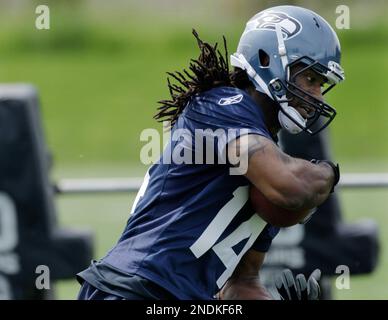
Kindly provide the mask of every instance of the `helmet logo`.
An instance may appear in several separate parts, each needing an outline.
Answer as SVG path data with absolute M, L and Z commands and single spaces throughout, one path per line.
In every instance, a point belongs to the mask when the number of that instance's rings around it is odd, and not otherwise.
M 280 24 L 280 25 L 284 40 L 290 39 L 300 33 L 302 29 L 302 24 L 296 19 L 284 13 L 280 12 L 269 11 L 265 11 L 255 16 L 248 22 L 244 33 L 254 30 L 268 30 L 276 32 L 275 24 Z

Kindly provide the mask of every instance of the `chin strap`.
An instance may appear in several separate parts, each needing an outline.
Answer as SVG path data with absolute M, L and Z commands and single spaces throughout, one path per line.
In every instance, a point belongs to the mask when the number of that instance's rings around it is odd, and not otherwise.
M 230 61 L 232 66 L 237 67 L 246 71 L 249 77 L 253 79 L 255 84 L 256 89 L 260 89 L 262 90 L 257 90 L 263 92 L 273 100 L 273 98 L 265 82 L 256 72 L 253 68 L 248 62 L 242 54 L 238 53 L 235 53 L 230 56 Z
M 278 115 L 278 119 L 280 124 L 282 128 L 286 129 L 289 133 L 293 134 L 297 134 L 303 131 L 303 129 L 306 125 L 306 121 L 296 109 L 290 106 L 289 106 L 287 102 L 282 102 L 284 103 L 280 103 L 281 107 L 281 110 L 279 110 Z M 299 126 L 294 122 L 295 120 L 299 125 Z M 289 118 L 291 117 L 294 121 L 293 121 Z M 287 114 L 284 113 L 287 112 Z
M 275 26 L 278 44 L 278 50 L 282 64 L 284 71 L 287 72 L 287 68 L 286 67 L 288 63 L 287 53 L 280 24 L 278 22 Z M 288 73 L 286 76 L 286 80 L 288 80 Z

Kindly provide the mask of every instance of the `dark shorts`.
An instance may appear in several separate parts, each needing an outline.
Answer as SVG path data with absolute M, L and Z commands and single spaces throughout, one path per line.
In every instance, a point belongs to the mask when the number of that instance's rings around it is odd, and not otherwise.
M 94 287 L 90 284 L 88 282 L 84 281 L 82 285 L 77 299 L 80 300 L 144 300 L 145 298 L 141 296 L 134 293 L 128 293 L 128 296 L 125 298 L 109 293 L 105 292 Z
M 97 281 L 94 283 L 96 279 L 92 278 L 90 282 L 77 275 L 78 282 L 82 285 L 78 296 L 78 300 L 175 300 L 176 298 L 161 287 L 146 279 L 136 275 L 133 276 L 127 276 L 126 286 L 123 286 L 123 283 L 117 282 L 117 279 L 111 279 L 111 283 L 102 283 Z

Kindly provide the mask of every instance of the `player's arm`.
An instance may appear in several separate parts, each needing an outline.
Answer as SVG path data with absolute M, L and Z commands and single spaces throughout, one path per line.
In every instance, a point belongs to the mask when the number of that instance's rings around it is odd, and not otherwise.
M 261 283 L 258 274 L 258 272 L 264 260 L 265 254 L 254 250 L 248 250 L 240 261 L 233 274 L 226 283 L 219 294 L 219 298 L 223 300 L 269 300 L 273 298 Z
M 293 210 L 306 209 L 311 209 L 323 203 L 327 198 L 335 183 L 337 182 L 333 168 L 328 164 L 324 162 L 316 164 L 310 162 L 302 159 L 294 158 L 286 154 L 274 143 L 269 139 L 263 136 L 257 135 L 250 135 L 244 139 L 237 139 L 229 145 L 228 156 L 232 163 L 239 161 L 247 161 L 248 165 L 247 169 L 246 176 L 264 195 L 268 199 L 273 203 L 284 208 Z

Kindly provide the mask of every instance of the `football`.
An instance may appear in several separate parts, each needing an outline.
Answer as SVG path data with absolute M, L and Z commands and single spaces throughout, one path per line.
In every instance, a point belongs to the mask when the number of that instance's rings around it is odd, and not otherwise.
M 312 210 L 309 209 L 297 211 L 288 210 L 278 206 L 269 201 L 255 186 L 251 185 L 250 188 L 250 200 L 252 207 L 259 216 L 268 223 L 274 226 L 281 227 L 288 227 L 297 224 L 305 219 L 309 215 Z

